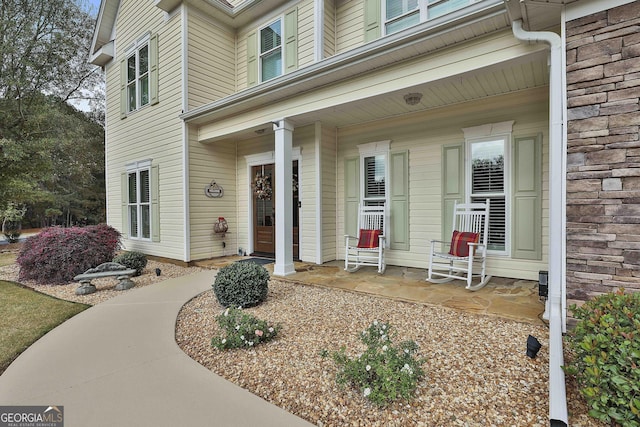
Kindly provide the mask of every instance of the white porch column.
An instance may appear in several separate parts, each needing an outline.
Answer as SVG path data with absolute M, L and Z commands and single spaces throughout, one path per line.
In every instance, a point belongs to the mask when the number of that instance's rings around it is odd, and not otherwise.
M 275 234 L 276 255 L 273 275 L 285 276 L 296 273 L 293 262 L 293 238 L 292 197 L 292 141 L 293 125 L 284 119 L 273 123 L 275 134 Z

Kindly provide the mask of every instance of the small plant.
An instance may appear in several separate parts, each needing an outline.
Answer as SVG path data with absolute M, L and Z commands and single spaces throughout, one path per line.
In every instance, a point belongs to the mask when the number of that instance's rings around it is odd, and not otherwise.
M 214 337 L 211 344 L 216 348 L 222 350 L 237 348 L 253 347 L 263 342 L 267 342 L 276 337 L 278 331 L 278 327 L 267 323 L 266 321 L 258 319 L 252 315 L 239 308 L 229 307 L 220 315 L 216 319 L 220 327 L 224 332 L 223 337 Z
M 102 263 L 111 261 L 120 246 L 120 233 L 115 229 L 105 224 L 95 225 L 95 226 L 63 228 L 53 227 L 42 230 L 39 234 L 26 239 L 16 261 L 20 267 L 19 280 L 34 280 L 43 284 L 62 284 L 69 283 L 77 275 Z
M 136 269 L 135 277 L 141 275 L 143 271 L 147 264 L 147 259 L 146 255 L 140 252 L 132 251 L 124 252 L 118 255 L 113 258 L 113 262 L 115 262 L 125 266 L 131 269 Z
M 269 274 L 265 268 L 253 262 L 237 262 L 228 265 L 220 269 L 217 275 L 213 286 L 215 295 L 219 303 L 225 307 L 250 307 L 255 306 L 263 302 L 267 298 L 268 288 Z
M 571 361 L 564 368 L 566 373 L 575 377 L 580 387 L 580 392 L 585 398 L 590 409 L 589 415 L 602 421 L 628 427 L 640 427 L 640 293 L 627 294 L 621 289 L 616 292 L 601 295 L 587 302 L 579 308 L 572 304 L 570 308 L 578 322 L 567 338 Z
M 26 212 L 26 207 L 18 208 L 16 204 L 12 202 L 10 202 L 5 210 L 0 212 L 2 232 L 9 244 L 17 242 L 21 234 L 22 228 L 22 220 Z
M 378 406 L 384 406 L 398 399 L 408 399 L 413 396 L 419 382 L 424 376 L 424 372 L 421 367 L 425 359 L 415 357 L 418 347 L 414 341 L 404 341 L 397 347 L 393 345 L 392 340 L 395 336 L 390 325 L 382 322 L 374 321 L 360 336 L 361 340 L 367 347 L 364 353 L 353 359 L 347 357 L 344 345 L 339 351 L 332 353 L 333 359 L 338 366 L 337 382 L 342 386 L 349 384 Z M 320 356 L 326 357 L 329 352 L 323 351 Z

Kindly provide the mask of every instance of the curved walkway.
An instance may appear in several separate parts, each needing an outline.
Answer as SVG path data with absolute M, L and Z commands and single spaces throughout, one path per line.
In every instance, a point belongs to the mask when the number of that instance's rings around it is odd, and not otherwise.
M 311 426 L 307 422 L 275 406 L 210 372 L 183 353 L 175 342 L 175 320 L 182 305 L 196 295 L 210 288 L 213 282 L 212 271 L 167 280 L 156 285 L 136 289 L 86 310 L 48 333 L 18 357 L 0 377 L 0 405 L 64 405 L 65 427 L 134 426 Z

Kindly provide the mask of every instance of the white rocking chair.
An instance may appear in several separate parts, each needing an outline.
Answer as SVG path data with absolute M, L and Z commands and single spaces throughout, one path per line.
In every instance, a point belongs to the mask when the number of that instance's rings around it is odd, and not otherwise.
M 486 199 L 486 203 L 455 204 L 453 216 L 453 234 L 451 242 L 432 240 L 429 261 L 428 281 L 435 283 L 444 283 L 457 279 L 466 280 L 467 284 L 466 289 L 476 291 L 485 286 L 491 278 L 486 272 L 486 263 L 490 200 Z M 449 252 L 439 252 L 438 249 L 444 247 L 449 247 Z M 479 283 L 472 285 L 473 278 L 479 278 Z
M 384 234 L 385 226 L 385 210 L 384 206 L 360 206 L 358 220 L 358 237 L 345 235 L 345 243 L 346 247 L 345 258 L 345 271 L 352 272 L 356 271 L 363 266 L 377 266 L 379 275 L 384 273 L 386 267 L 384 257 L 385 238 Z

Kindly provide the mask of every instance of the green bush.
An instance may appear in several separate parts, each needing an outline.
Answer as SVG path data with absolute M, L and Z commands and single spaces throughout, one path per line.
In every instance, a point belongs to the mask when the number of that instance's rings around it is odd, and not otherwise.
M 421 366 L 426 360 L 415 357 L 418 347 L 414 341 L 404 341 L 397 347 L 392 344 L 393 334 L 390 324 L 374 321 L 360 336 L 362 342 L 367 345 L 366 351 L 356 358 L 352 359 L 347 356 L 344 346 L 338 351 L 331 354 L 338 367 L 337 382 L 342 386 L 349 384 L 365 397 L 379 406 L 384 406 L 398 399 L 408 399 L 413 396 L 419 382 L 424 376 L 424 372 Z M 328 355 L 328 351 L 323 351 L 322 356 Z
M 216 319 L 220 327 L 224 332 L 224 336 L 220 337 L 214 337 L 212 340 L 212 345 L 221 350 L 236 348 L 251 347 L 255 346 L 263 342 L 267 342 L 276 337 L 278 331 L 278 327 L 267 323 L 266 321 L 258 319 L 252 315 L 234 307 L 228 308 L 220 315 Z
M 235 262 L 220 269 L 217 275 L 213 286 L 215 295 L 219 303 L 225 307 L 250 307 L 255 306 L 263 302 L 267 298 L 269 274 L 265 268 L 253 262 Z
M 140 252 L 132 251 L 124 252 L 114 257 L 113 262 L 118 263 L 127 267 L 130 269 L 136 269 L 135 277 L 141 275 L 143 271 L 147 264 L 147 260 L 146 255 Z
M 578 322 L 567 338 L 571 361 L 564 368 L 566 373 L 575 377 L 580 387 L 580 392 L 585 398 L 590 409 L 588 415 L 608 423 L 614 422 L 625 427 L 640 427 L 640 293 L 626 294 L 621 290 L 599 296 L 579 307 L 572 305 L 570 308 Z

